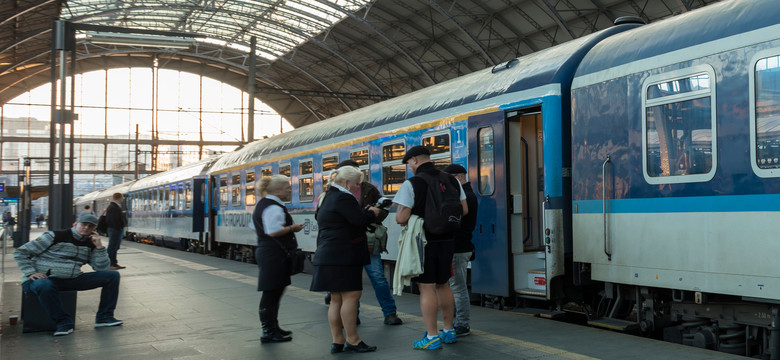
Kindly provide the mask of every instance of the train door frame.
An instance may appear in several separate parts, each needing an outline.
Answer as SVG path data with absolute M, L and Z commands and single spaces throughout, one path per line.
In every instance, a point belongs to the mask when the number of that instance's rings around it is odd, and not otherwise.
M 206 251 L 210 253 L 212 251 L 216 248 L 216 228 L 217 230 L 216 218 L 218 210 L 219 198 L 218 192 L 219 190 L 218 182 L 219 176 L 210 175 L 208 183 L 207 205 L 208 213 L 208 222 L 209 226 L 207 236 L 207 247 Z

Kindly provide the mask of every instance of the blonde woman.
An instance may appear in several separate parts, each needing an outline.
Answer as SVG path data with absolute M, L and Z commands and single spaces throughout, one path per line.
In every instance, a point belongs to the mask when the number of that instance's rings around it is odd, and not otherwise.
M 283 202 L 290 199 L 291 193 L 290 179 L 282 174 L 260 179 L 259 188 L 262 198 L 258 201 L 253 214 L 253 222 L 257 235 L 257 246 L 255 254 L 259 270 L 258 285 L 257 291 L 263 291 L 259 306 L 259 312 L 262 328 L 261 343 L 284 342 L 292 340 L 291 332 L 281 329 L 278 324 L 278 315 L 280 300 L 286 286 L 291 284 L 287 261 L 286 252 L 297 249 L 297 243 L 294 233 L 303 229 L 303 224 L 294 224 Z
M 331 291 L 331 299 L 328 315 L 328 319 L 332 335 L 331 354 L 344 351 L 367 352 L 375 351 L 377 346 L 370 346 L 363 342 L 357 332 L 356 326 L 358 302 L 362 293 L 362 273 L 364 265 L 371 263 L 366 240 L 365 229 L 370 223 L 375 222 L 380 210 L 374 206 L 362 210 L 354 194 L 359 189 L 362 181 L 362 172 L 353 166 L 346 166 L 333 171 L 330 176 L 328 191 L 321 197 L 316 216 L 319 229 L 317 241 L 317 249 L 313 258 L 314 272 L 311 287 L 311 291 Z M 347 332 L 345 338 L 342 328 Z

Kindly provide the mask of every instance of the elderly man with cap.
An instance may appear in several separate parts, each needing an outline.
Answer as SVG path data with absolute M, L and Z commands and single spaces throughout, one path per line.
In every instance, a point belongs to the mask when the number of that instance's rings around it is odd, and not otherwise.
M 34 293 L 43 307 L 56 324 L 55 336 L 67 335 L 73 332 L 75 320 L 64 310 L 58 291 L 78 291 L 102 288 L 99 307 L 96 317 L 95 327 L 104 327 L 120 325 L 124 322 L 113 317 L 117 303 L 120 276 L 117 271 L 108 270 L 109 262 L 106 247 L 102 244 L 100 236 L 95 232 L 98 221 L 96 216 L 87 212 L 81 212 L 72 228 L 58 231 L 47 231 L 38 238 L 23 245 L 14 252 L 14 258 L 23 274 L 22 285 L 24 293 Z M 88 263 L 96 272 L 82 273 L 80 268 Z
M 413 348 L 418 349 L 429 350 L 440 349 L 443 343 L 455 343 L 457 339 L 453 323 L 454 319 L 454 300 L 449 284 L 449 279 L 452 275 L 453 243 L 454 234 L 435 234 L 425 231 L 427 243 L 424 249 L 424 255 L 423 274 L 413 279 L 417 282 L 420 293 L 420 305 L 426 330 L 422 339 L 414 341 Z M 413 214 L 424 219 L 428 184 L 420 174 L 424 173 L 434 178 L 441 173 L 430 159 L 430 152 L 425 146 L 414 146 L 408 150 L 403 159 L 403 163 L 407 164 L 415 175 L 404 182 L 399 189 L 392 201 L 398 205 L 395 221 L 405 227 Z M 469 212 L 465 194 L 459 184 L 460 198 L 464 216 Z M 444 326 L 440 333 L 437 329 L 437 314 L 440 307 Z M 457 179 L 451 178 L 451 183 L 458 184 Z
M 460 183 L 465 193 L 468 207 L 468 213 L 462 217 L 460 230 L 454 234 L 452 270 L 453 275 L 448 281 L 454 297 L 455 305 L 455 316 L 454 325 L 457 336 L 465 336 L 470 334 L 470 302 L 467 284 L 467 268 L 469 261 L 473 260 L 474 246 L 471 241 L 473 232 L 476 226 L 476 219 L 478 208 L 478 201 L 469 181 L 466 169 L 458 164 L 451 164 L 444 168 L 443 171 L 454 176 Z

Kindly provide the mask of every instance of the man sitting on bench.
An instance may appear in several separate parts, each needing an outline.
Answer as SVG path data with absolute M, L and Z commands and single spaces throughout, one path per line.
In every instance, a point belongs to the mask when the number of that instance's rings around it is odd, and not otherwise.
M 99 307 L 96 317 L 95 327 L 103 327 L 120 325 L 124 322 L 113 317 L 117 302 L 120 279 L 119 272 L 109 270 L 109 259 L 100 237 L 95 231 L 98 221 L 96 215 L 82 211 L 71 229 L 56 231 L 48 231 L 36 239 L 21 246 L 14 253 L 14 258 L 23 274 L 22 287 L 25 293 L 34 293 L 38 298 L 39 302 L 56 324 L 55 336 L 67 335 L 73 332 L 74 320 L 64 309 L 58 292 L 72 290 L 81 291 L 102 287 Z M 81 267 L 88 262 L 96 272 L 81 273 Z

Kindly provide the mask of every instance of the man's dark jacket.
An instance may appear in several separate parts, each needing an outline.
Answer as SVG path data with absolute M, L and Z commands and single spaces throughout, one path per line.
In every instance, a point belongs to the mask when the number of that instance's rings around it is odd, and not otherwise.
M 462 218 L 460 231 L 456 232 L 454 236 L 454 242 L 453 247 L 455 253 L 462 253 L 469 252 L 474 250 L 474 246 L 471 241 L 476 224 L 478 209 L 478 201 L 470 183 L 466 183 L 461 185 L 465 193 L 468 207 L 468 213 Z
M 112 201 L 107 208 L 105 213 L 106 217 L 106 223 L 109 228 L 120 230 L 124 228 L 127 224 L 122 210 L 118 204 Z

